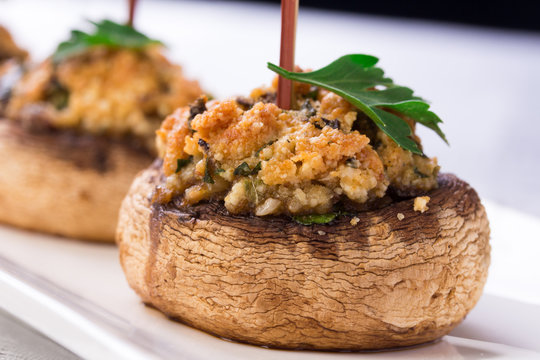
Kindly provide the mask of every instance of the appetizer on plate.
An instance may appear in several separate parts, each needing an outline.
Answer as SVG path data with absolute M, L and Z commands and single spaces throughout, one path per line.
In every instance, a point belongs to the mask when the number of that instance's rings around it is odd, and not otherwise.
M 208 102 L 203 97 L 189 107 L 179 108 L 164 121 L 157 133 L 159 160 L 136 177 L 121 208 L 117 237 L 121 262 L 129 284 L 144 301 L 175 319 L 224 338 L 277 348 L 351 350 L 388 348 L 413 345 L 437 339 L 451 331 L 473 307 L 482 293 L 490 260 L 489 229 L 486 213 L 474 189 L 454 175 L 440 174 L 436 159 L 425 156 L 415 131 L 417 123 L 430 127 L 444 139 L 437 117 L 422 99 L 385 77 L 375 58 L 367 55 L 348 55 L 315 72 L 288 72 L 271 64 L 269 68 L 294 81 L 293 110 L 280 109 L 275 103 L 277 86 L 255 89 L 250 96 Z
M 113 241 L 119 207 L 135 174 L 150 164 L 155 155 L 154 134 L 164 116 L 180 106 L 185 106 L 202 94 L 198 83 L 185 79 L 179 66 L 170 63 L 162 53 L 162 44 L 129 27 L 105 20 L 94 24 L 96 30 L 92 33 L 73 31 L 70 40 L 60 44 L 54 54 L 36 67 L 27 72 L 11 91 L 4 117 L 0 122 L 0 154 L 3 158 L 0 176 L 0 222 L 28 229 L 82 239 L 101 241 Z

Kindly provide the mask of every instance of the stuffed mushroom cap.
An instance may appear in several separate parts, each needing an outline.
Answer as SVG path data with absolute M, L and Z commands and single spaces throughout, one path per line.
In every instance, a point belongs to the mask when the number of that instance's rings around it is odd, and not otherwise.
M 81 239 L 113 242 L 120 204 L 134 176 L 151 163 L 156 151 L 154 134 L 164 116 L 179 106 L 185 106 L 202 94 L 198 82 L 185 79 L 181 67 L 168 61 L 159 45 L 152 44 L 141 48 L 94 46 L 60 60 L 52 56 L 28 71 L 10 91 L 4 118 L 0 120 L 0 154 L 4 160 L 0 174 L 0 222 L 27 229 Z
M 477 303 L 485 283 L 490 259 L 489 228 L 486 214 L 474 189 L 454 175 L 440 174 L 436 159 L 418 155 L 402 149 L 369 122 L 357 109 L 335 94 L 296 83 L 296 110 L 283 110 L 274 105 L 275 87 L 257 89 L 248 97 L 208 103 L 203 98 L 191 107 L 181 108 L 165 120 L 157 134 L 160 159 L 136 178 L 122 205 L 117 233 L 121 262 L 129 284 L 144 301 L 170 317 L 221 337 L 264 346 L 292 349 L 351 350 L 383 349 L 413 345 L 437 339 L 451 331 Z M 412 129 L 415 122 L 406 118 Z

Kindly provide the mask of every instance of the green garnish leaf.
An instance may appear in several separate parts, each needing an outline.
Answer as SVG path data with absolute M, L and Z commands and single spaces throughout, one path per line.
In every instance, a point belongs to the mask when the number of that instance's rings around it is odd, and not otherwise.
M 217 168 L 219 169 L 216 169 L 216 174 L 222 173 L 226 171 L 225 170 L 221 168 Z
M 210 168 L 210 164 L 208 160 L 207 159 L 205 167 L 205 171 L 204 175 L 203 180 L 205 183 L 214 184 L 214 181 L 211 175 Z
M 179 171 L 190 163 L 192 162 L 193 156 L 189 156 L 188 158 L 184 159 L 177 159 L 177 168 L 175 172 L 176 173 L 180 172 Z
M 372 119 L 379 128 L 403 148 L 417 154 L 423 154 L 416 142 L 411 138 L 412 134 L 410 126 L 401 118 L 390 111 L 407 116 L 433 130 L 447 143 L 446 137 L 438 125 L 442 121 L 437 115 L 429 110 L 429 104 L 421 98 L 413 95 L 413 91 L 409 88 L 397 85 L 389 78 L 385 78 L 383 70 L 375 66 L 379 59 L 374 56 L 359 54 L 350 54 L 340 58 L 325 67 L 312 72 L 300 73 L 290 72 L 272 63 L 268 63 L 269 69 L 288 79 L 321 87 L 335 93 L 344 98 Z M 375 90 L 381 86 L 382 90 Z
M 44 97 L 46 101 L 52 104 L 57 110 L 61 110 L 68 106 L 69 100 L 69 91 L 60 83 L 56 77 L 53 77 L 45 89 L 44 93 Z
M 292 218 L 297 222 L 303 225 L 322 224 L 326 224 L 334 220 L 338 215 L 338 213 L 329 213 L 327 214 L 319 214 L 305 215 L 301 215 L 293 216 Z
M 122 25 L 109 20 L 103 20 L 100 22 L 91 22 L 95 27 L 95 31 L 91 34 L 76 30 L 72 30 L 70 39 L 59 44 L 53 56 L 53 61 L 58 62 L 64 59 L 81 53 L 94 46 L 104 46 L 114 48 L 125 48 L 139 50 L 149 45 L 157 44 L 164 45 L 160 41 L 150 38 L 127 25 Z
M 258 157 L 259 157 L 261 151 L 267 147 L 273 144 L 277 140 L 273 140 L 271 141 L 266 144 L 262 146 L 255 152 L 255 156 Z
M 251 172 L 251 170 L 249 166 L 246 162 L 242 162 L 237 168 L 235 168 L 233 175 L 248 176 Z
M 250 167 L 246 162 L 243 162 L 235 169 L 233 174 L 236 176 L 245 176 L 254 175 L 258 173 L 261 169 L 261 162 L 258 162 L 256 166 L 252 169 Z
M 254 183 L 253 179 L 249 178 L 244 181 L 244 188 L 248 197 L 248 198 L 251 203 L 258 204 L 259 200 L 258 194 L 255 183 Z
M 261 170 L 262 166 L 260 161 L 259 161 L 256 166 L 252 169 L 251 174 L 254 175 L 256 174 Z

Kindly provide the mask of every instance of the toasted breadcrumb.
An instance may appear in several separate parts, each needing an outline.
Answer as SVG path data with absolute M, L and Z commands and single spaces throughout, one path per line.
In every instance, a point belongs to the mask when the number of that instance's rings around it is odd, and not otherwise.
M 350 224 L 354 226 L 357 225 L 360 220 L 358 217 L 354 217 L 350 220 Z
M 128 49 L 109 49 L 101 47 L 94 47 L 79 55 L 67 58 L 58 63 L 48 59 L 27 73 L 13 90 L 13 96 L 8 105 L 7 111 L 10 118 L 23 121 L 31 114 L 39 113 L 53 127 L 62 129 L 69 128 L 82 130 L 89 133 L 106 134 L 117 136 L 129 134 L 153 144 L 155 131 L 164 117 L 171 113 L 178 107 L 187 105 L 199 97 L 202 92 L 197 82 L 186 80 L 180 67 L 169 62 L 163 55 L 159 47 L 150 47 L 140 51 L 135 51 Z
M 422 214 L 430 208 L 427 205 L 430 200 L 430 197 L 428 196 L 422 196 L 420 197 L 416 197 L 414 201 L 414 211 L 420 211 Z
M 404 219 L 405 217 L 403 213 L 398 213 L 397 216 L 398 220 L 400 220 L 400 221 Z
M 400 196 L 415 196 L 437 187 L 438 166 L 435 159 L 413 154 L 399 147 L 389 138 L 385 138 L 368 117 L 338 95 L 303 84 L 295 84 L 297 100 L 293 110 L 284 110 L 275 105 L 275 85 L 270 88 L 255 89 L 249 97 L 207 102 L 203 100 L 192 106 L 179 109 L 167 118 L 157 133 L 159 153 L 163 161 L 163 170 L 166 177 L 167 194 L 180 195 L 183 204 L 188 206 L 205 199 L 222 200 L 228 211 L 235 214 L 253 213 L 258 216 L 309 214 L 327 214 L 344 204 L 352 208 L 365 209 L 388 195 L 387 189 L 392 184 L 393 192 Z M 192 162 L 179 169 L 179 160 Z M 170 201 L 169 196 L 155 199 L 161 202 Z M 205 171 L 198 170 L 197 164 L 204 164 Z M 360 220 L 352 218 L 351 224 L 355 225 Z
M 326 235 L 326 232 L 325 232 L 321 230 L 320 229 L 317 233 L 322 236 L 322 235 Z

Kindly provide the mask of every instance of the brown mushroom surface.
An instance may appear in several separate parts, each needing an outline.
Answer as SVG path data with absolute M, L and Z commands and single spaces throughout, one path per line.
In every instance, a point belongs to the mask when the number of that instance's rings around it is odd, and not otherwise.
M 171 204 L 151 204 L 152 193 L 163 177 L 156 163 L 137 177 L 122 205 L 117 233 L 121 262 L 129 283 L 146 304 L 150 304 L 171 317 L 218 336 L 254 344 L 283 348 L 344 350 L 378 349 L 412 345 L 434 340 L 450 332 L 474 306 L 481 295 L 490 262 L 489 227 L 485 211 L 474 189 L 453 175 L 440 175 L 438 189 L 429 192 L 429 209 L 423 213 L 413 211 L 413 199 L 403 199 L 381 209 L 359 213 L 357 225 L 351 225 L 351 217 L 343 216 L 326 225 L 300 225 L 286 217 L 263 217 L 230 215 L 220 203 L 206 203 L 182 210 Z
M 118 216 L 118 209 L 135 175 L 153 161 L 149 152 L 122 141 L 89 135 L 80 135 L 64 131 L 53 130 L 34 132 L 22 127 L 19 123 L 0 118 L 0 158 L 2 158 L 0 176 L 0 222 L 27 229 L 70 237 L 98 241 L 113 242 Z

